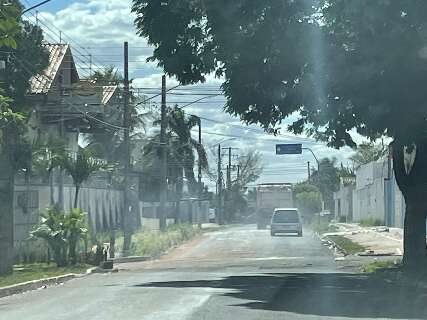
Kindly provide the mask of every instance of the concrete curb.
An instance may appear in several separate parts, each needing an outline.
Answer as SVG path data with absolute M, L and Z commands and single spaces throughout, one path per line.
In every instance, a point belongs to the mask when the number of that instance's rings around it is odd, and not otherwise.
M 0 288 L 0 298 L 29 291 L 37 290 L 41 288 L 46 288 L 47 286 L 51 286 L 60 284 L 76 278 L 80 278 L 92 274 L 95 268 L 89 268 L 85 274 L 67 274 L 55 277 L 40 279 L 17 284 Z
M 153 257 L 147 256 L 130 256 L 128 257 L 120 257 L 112 259 L 114 263 L 126 263 L 137 262 L 141 262 L 151 260 L 153 259 Z
M 61 276 L 55 277 L 36 280 L 31 281 L 0 288 L 0 298 L 29 291 L 36 290 L 45 287 L 49 286 L 54 285 L 68 281 L 77 277 L 79 275 L 73 274 L 67 274 Z

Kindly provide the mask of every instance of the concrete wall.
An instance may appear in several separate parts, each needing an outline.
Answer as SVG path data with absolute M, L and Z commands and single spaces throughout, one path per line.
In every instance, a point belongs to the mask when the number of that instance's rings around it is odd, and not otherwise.
M 353 192 L 353 216 L 355 221 L 359 221 L 368 218 L 378 219 L 385 222 L 385 205 L 384 198 L 385 200 L 384 187 L 384 180 L 388 175 L 388 168 L 386 160 L 379 162 L 374 162 L 361 166 L 356 173 L 356 184 L 355 189 Z
M 26 256 L 32 254 L 40 258 L 47 254 L 47 247 L 43 242 L 30 240 L 30 232 L 34 226 L 39 221 L 40 213 L 50 206 L 50 187 L 45 185 L 33 185 L 27 186 L 20 184 L 15 186 L 14 207 L 14 242 L 16 254 L 21 261 L 22 256 Z M 120 219 L 123 206 L 123 191 L 106 188 L 82 187 L 79 197 L 78 206 L 87 214 L 91 229 L 97 232 L 107 230 L 111 228 L 119 228 Z M 73 186 L 68 185 L 64 187 L 64 207 L 65 211 L 69 211 L 73 206 L 75 190 Z M 54 187 L 54 199 L 58 199 L 58 187 Z M 28 195 L 28 208 L 25 200 Z
M 178 209 L 175 202 L 170 202 L 166 204 L 166 208 L 168 220 L 169 223 L 173 223 L 176 216 L 179 222 L 196 224 L 209 222 L 209 201 L 199 201 L 195 199 L 190 199 L 188 200 L 183 200 L 179 203 L 179 207 Z M 140 212 L 142 225 L 154 230 L 159 230 L 159 224 L 158 220 L 160 212 L 159 211 L 160 204 L 157 202 L 140 202 Z
M 389 171 L 387 159 L 382 161 L 374 162 L 361 166 L 356 172 L 356 181 L 355 186 L 349 187 L 341 187 L 339 191 L 334 193 L 335 207 L 336 212 L 341 211 L 335 215 L 338 221 L 340 215 L 350 215 L 349 205 L 352 201 L 352 207 L 353 221 L 357 222 L 369 218 L 382 220 L 386 225 L 397 227 L 403 227 L 405 207 L 403 196 L 397 185 L 392 169 Z M 351 198 L 349 193 L 351 191 Z
M 346 221 L 349 222 L 353 220 L 353 193 L 355 186 L 353 185 L 344 186 L 342 183 L 340 186 L 340 190 L 334 193 L 335 220 L 340 221 L 340 217 L 345 217 Z

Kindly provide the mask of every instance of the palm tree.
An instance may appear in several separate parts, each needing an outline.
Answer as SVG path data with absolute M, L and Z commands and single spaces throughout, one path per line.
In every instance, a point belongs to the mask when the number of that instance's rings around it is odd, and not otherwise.
M 178 199 L 182 194 L 182 179 L 184 173 L 189 182 L 190 193 L 194 193 L 198 190 L 197 183 L 194 172 L 194 167 L 196 163 L 196 154 L 203 170 L 208 170 L 208 164 L 206 152 L 203 146 L 191 136 L 191 132 L 194 127 L 198 125 L 199 121 L 198 117 L 192 115 L 188 117 L 180 107 L 176 106 L 168 111 L 167 118 L 167 123 L 168 129 L 166 133 L 167 147 L 168 180 L 176 186 L 176 191 Z M 144 147 L 144 153 L 152 167 L 154 171 L 159 162 L 160 148 L 160 135 L 156 134 Z M 160 120 L 156 120 L 153 124 L 157 126 L 160 125 Z M 157 175 L 155 170 L 153 176 Z
M 35 176 L 39 177 L 44 181 L 49 181 L 50 191 L 50 202 L 52 206 L 55 202 L 53 196 L 53 170 L 59 167 L 63 158 L 64 158 L 66 154 L 66 150 L 65 144 L 63 140 L 52 136 L 49 136 L 46 141 L 38 139 L 33 142 L 32 149 L 32 159 L 31 174 Z
M 91 175 L 98 171 L 108 169 L 108 167 L 103 161 L 93 158 L 91 153 L 88 149 L 82 148 L 77 153 L 75 157 L 69 154 L 60 160 L 60 166 L 72 177 L 75 188 L 74 208 L 77 208 L 78 202 L 78 197 L 79 193 L 82 183 L 89 179 Z
M 105 126 L 99 131 L 94 133 L 86 134 L 85 139 L 89 147 L 95 156 L 106 160 L 110 163 L 124 163 L 123 154 L 124 143 L 121 127 L 123 124 L 123 108 L 120 106 L 111 105 L 105 109 L 104 118 L 113 126 Z M 148 122 L 151 116 L 151 112 L 144 111 L 137 107 L 138 98 L 132 93 L 130 95 L 131 120 L 130 127 L 131 137 L 131 142 L 140 138 L 141 132 L 145 132 L 147 120 Z M 122 77 L 114 66 L 110 66 L 105 71 L 95 71 L 89 79 L 95 81 L 96 85 L 109 86 L 113 85 L 118 87 L 117 89 L 120 93 L 124 81 Z M 118 94 L 119 100 L 121 94 Z M 122 102 L 118 101 L 119 105 Z

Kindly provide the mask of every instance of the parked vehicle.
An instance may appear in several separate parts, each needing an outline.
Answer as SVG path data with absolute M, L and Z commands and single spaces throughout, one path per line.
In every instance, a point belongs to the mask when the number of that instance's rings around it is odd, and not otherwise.
M 298 209 L 294 208 L 276 208 L 271 219 L 270 227 L 271 236 L 274 236 L 279 233 L 294 233 L 301 237 L 302 237 L 302 227 L 301 218 L 299 214 Z
M 275 208 L 291 208 L 294 206 L 293 203 L 292 185 L 285 183 L 273 183 L 271 184 L 259 184 L 257 187 L 257 200 L 256 205 L 257 225 L 258 229 L 266 229 L 270 222 Z

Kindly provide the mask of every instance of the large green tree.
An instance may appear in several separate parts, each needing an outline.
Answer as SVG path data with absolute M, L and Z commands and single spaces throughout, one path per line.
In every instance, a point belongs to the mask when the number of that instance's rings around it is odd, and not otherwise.
M 398 183 L 406 202 L 404 245 L 404 263 L 409 266 L 425 266 L 427 262 L 426 248 L 427 166 L 426 102 L 427 92 L 424 87 L 427 79 L 427 22 L 425 18 L 427 2 L 420 0 L 370 0 L 279 1 L 275 0 L 255 1 L 197 0 L 191 1 L 133 0 L 133 10 L 137 15 L 135 23 L 140 35 L 148 38 L 149 43 L 156 47 L 150 60 L 157 60 L 167 73 L 176 76 L 181 83 L 193 83 L 205 80 L 207 74 L 214 72 L 224 76 L 223 90 L 227 98 L 225 109 L 248 123 L 260 123 L 265 129 L 277 130 L 289 115 L 294 114 L 298 119 L 286 127 L 295 133 L 306 132 L 334 147 L 355 146 L 352 136 L 352 131 L 373 139 L 383 135 L 392 138 L 393 166 Z
M 301 212 L 307 222 L 310 222 L 313 217 L 315 213 L 319 213 L 322 208 L 322 195 L 318 188 L 314 185 L 306 181 L 304 182 L 298 183 L 293 186 L 293 192 L 297 206 Z
M 0 248 L 0 274 L 12 273 L 13 259 L 13 236 L 14 222 L 13 215 L 14 175 L 17 170 L 27 165 L 31 157 L 29 144 L 25 137 L 26 128 L 25 117 L 30 110 L 27 98 L 27 94 L 30 87 L 29 79 L 35 74 L 37 74 L 47 66 L 48 56 L 42 45 L 42 34 L 41 29 L 21 19 L 21 13 L 22 7 L 18 1 L 0 1 L 0 60 L 6 62 L 6 70 L 0 70 L 0 127 Z
M 321 194 L 325 205 L 325 209 L 327 209 L 333 212 L 334 210 L 334 206 L 333 193 L 338 191 L 339 187 L 340 179 L 340 169 L 336 165 L 336 158 L 328 159 L 330 158 L 324 158 L 319 161 L 319 169 L 312 172 L 311 177 L 311 184 L 317 187 Z

